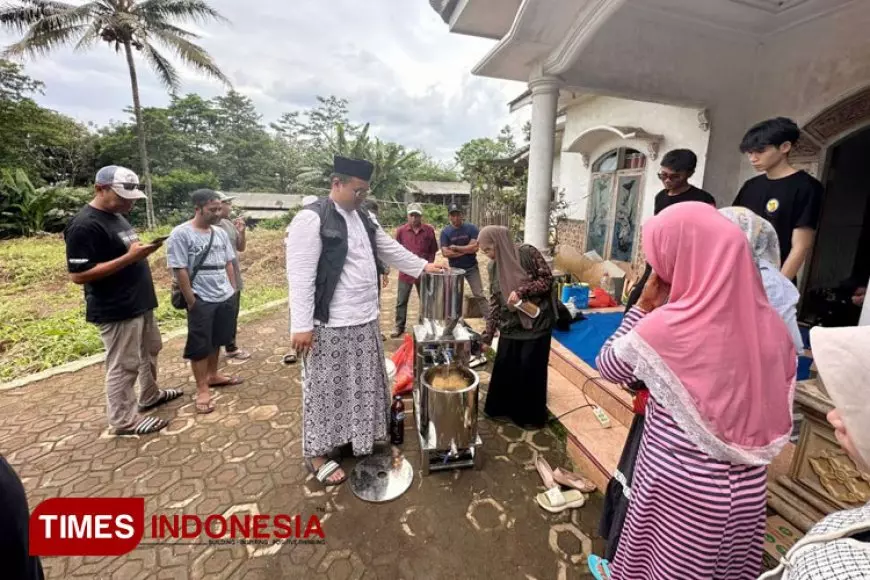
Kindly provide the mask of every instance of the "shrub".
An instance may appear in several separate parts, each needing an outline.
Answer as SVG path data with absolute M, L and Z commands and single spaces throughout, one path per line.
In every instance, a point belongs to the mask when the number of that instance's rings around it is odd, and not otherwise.
M 259 221 L 256 226 L 268 230 L 283 230 L 287 228 L 297 214 L 301 210 L 301 206 L 297 206 L 289 209 L 279 217 L 266 219 Z
M 0 173 L 0 238 L 28 236 L 43 232 L 57 232 L 62 231 L 69 217 L 74 214 L 92 198 L 90 190 L 61 187 L 36 188 L 23 170 L 2 169 Z

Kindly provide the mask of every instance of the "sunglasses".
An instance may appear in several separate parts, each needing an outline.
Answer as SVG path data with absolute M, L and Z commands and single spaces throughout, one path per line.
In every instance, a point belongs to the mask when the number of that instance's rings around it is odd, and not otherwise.
M 133 191 L 139 188 L 139 184 L 135 183 L 126 183 L 116 182 L 111 185 L 119 186 L 123 187 L 124 190 L 129 191 Z
M 680 179 L 684 176 L 680 173 L 670 173 L 660 172 L 657 177 L 662 181 L 671 181 Z

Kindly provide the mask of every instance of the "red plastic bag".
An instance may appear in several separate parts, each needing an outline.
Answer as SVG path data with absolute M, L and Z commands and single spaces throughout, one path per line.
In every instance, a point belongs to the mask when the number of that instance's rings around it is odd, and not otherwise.
M 402 395 L 412 391 L 413 387 L 414 373 L 414 345 L 412 337 L 406 333 L 402 346 L 393 354 L 392 360 L 396 367 L 396 376 L 393 388 L 393 395 Z
M 615 307 L 619 305 L 614 298 L 601 288 L 594 288 L 592 291 L 592 296 L 590 297 L 589 306 L 590 309 L 605 308 Z

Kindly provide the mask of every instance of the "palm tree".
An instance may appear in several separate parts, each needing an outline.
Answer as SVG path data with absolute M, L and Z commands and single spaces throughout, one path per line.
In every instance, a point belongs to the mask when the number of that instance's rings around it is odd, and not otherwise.
M 79 5 L 50 0 L 17 0 L 17 3 L 0 7 L 0 25 L 24 34 L 23 38 L 5 49 L 8 56 L 42 56 L 60 47 L 73 44 L 77 50 L 88 49 L 100 42 L 106 42 L 118 52 L 124 51 L 130 74 L 143 177 L 147 196 L 146 209 L 148 228 L 155 226 L 145 128 L 142 114 L 137 74 L 134 58 L 134 50 L 140 53 L 155 72 L 162 83 L 174 94 L 180 86 L 180 77 L 175 67 L 155 45 L 161 45 L 173 52 L 178 59 L 198 71 L 229 85 L 229 81 L 208 53 L 195 41 L 200 37 L 175 25 L 177 21 L 224 21 L 223 17 L 204 0 L 94 0 Z

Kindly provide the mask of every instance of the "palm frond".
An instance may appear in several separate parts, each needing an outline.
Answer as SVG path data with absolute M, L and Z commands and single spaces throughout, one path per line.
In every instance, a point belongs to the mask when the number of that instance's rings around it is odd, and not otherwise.
M 137 4 L 132 8 L 131 12 L 149 22 L 164 21 L 171 19 L 190 20 L 202 22 L 213 20 L 223 22 L 229 21 L 213 8 L 204 0 L 146 0 Z
M 180 77 L 177 71 L 170 61 L 164 57 L 151 43 L 145 43 L 142 53 L 147 61 L 157 74 L 162 84 L 174 94 L 180 86 Z
M 219 80 L 227 86 L 231 86 L 231 82 L 220 69 L 205 49 L 198 45 L 174 33 L 162 30 L 156 30 L 152 36 L 173 51 L 180 60 L 201 73 Z
M 49 2 L 41 0 L 22 0 L 20 4 L 4 4 L 0 9 L 0 25 L 18 32 L 23 32 L 43 19 L 76 8 L 74 5 L 58 2 Z
M 75 24 L 40 32 L 31 29 L 22 40 L 7 47 L 5 54 L 11 56 L 36 55 L 45 55 L 53 50 L 70 44 L 76 36 L 88 34 L 88 25 Z

